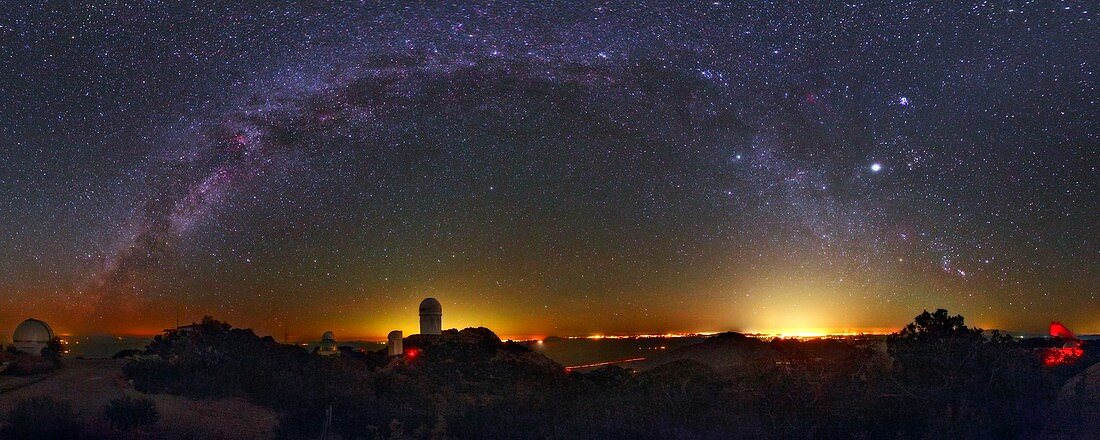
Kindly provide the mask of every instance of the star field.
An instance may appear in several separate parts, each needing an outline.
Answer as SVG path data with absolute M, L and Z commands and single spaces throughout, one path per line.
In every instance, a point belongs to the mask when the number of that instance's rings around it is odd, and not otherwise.
M 347 2 L 332 6 L 254 5 L 219 2 L 18 6 L 0 21 L 0 324 L 40 315 L 65 331 L 142 333 L 206 313 L 271 334 L 283 329 L 374 337 L 396 328 L 413 329 L 414 307 L 424 295 L 441 298 L 447 327 L 485 325 L 507 335 L 813 328 L 860 329 L 897 327 L 924 308 L 946 307 L 982 326 L 1032 331 L 1057 318 L 1083 331 L 1100 331 L 1097 164 L 1099 146 L 1095 7 L 1087 2 L 785 2 L 774 6 L 747 2 L 458 2 L 432 6 L 402 2 Z

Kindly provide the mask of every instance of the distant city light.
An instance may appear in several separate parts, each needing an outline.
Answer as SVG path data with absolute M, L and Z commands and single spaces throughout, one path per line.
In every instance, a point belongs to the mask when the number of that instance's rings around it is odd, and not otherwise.
M 583 337 L 573 336 L 568 337 L 567 339 L 591 339 L 595 340 L 604 339 L 637 339 L 660 338 L 679 338 L 688 337 L 711 336 L 721 332 L 698 332 L 696 333 L 676 333 L 654 334 L 620 335 L 595 335 Z

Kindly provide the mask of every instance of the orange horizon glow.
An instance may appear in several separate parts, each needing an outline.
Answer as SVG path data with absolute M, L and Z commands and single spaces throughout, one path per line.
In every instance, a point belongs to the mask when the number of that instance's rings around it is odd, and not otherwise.
M 749 304 L 741 307 L 666 309 L 646 316 L 624 313 L 611 320 L 587 319 L 583 304 L 564 301 L 552 305 L 553 313 L 542 314 L 540 309 L 522 309 L 516 313 L 509 309 L 488 307 L 485 303 L 452 300 L 461 292 L 428 293 L 444 300 L 444 328 L 488 327 L 503 340 L 535 341 L 554 336 L 569 339 L 596 339 L 705 336 L 731 331 L 753 336 L 804 338 L 831 336 L 881 335 L 897 332 L 922 310 L 935 307 L 876 309 L 881 316 L 855 316 L 843 307 L 797 304 L 786 306 L 766 303 L 755 313 Z M 50 309 L 38 301 L 26 301 L 0 311 L 0 342 L 7 343 L 16 326 L 26 318 L 37 318 L 49 323 L 57 334 L 67 336 L 118 336 L 136 338 L 151 338 L 172 327 L 200 321 L 202 316 L 208 315 L 239 328 L 251 329 L 259 336 L 270 336 L 281 343 L 288 328 L 288 343 L 316 342 L 322 333 L 331 329 L 341 341 L 384 342 L 390 330 L 401 330 L 407 335 L 420 333 L 416 306 L 424 293 L 415 296 L 356 303 L 337 304 L 320 310 L 300 306 L 291 310 L 277 309 L 260 313 L 216 308 L 209 310 L 171 306 L 143 308 L 112 315 L 92 315 L 79 310 Z M 1026 323 L 947 305 L 949 312 L 965 316 L 969 326 L 987 329 L 1001 329 L 1013 334 L 1026 333 L 1043 334 L 1051 319 L 1059 319 L 1082 334 L 1100 333 L 1100 323 L 1094 317 L 1047 313 L 1037 314 Z
M 979 299 L 964 305 L 946 298 L 930 298 L 917 304 L 880 303 L 858 300 L 834 300 L 839 296 L 847 298 L 847 291 L 823 281 L 821 276 L 806 274 L 788 278 L 747 278 L 730 285 L 694 288 L 707 300 L 667 303 L 678 295 L 676 288 L 657 288 L 640 295 L 627 306 L 610 298 L 596 297 L 579 300 L 568 295 L 551 296 L 534 303 L 528 299 L 545 292 L 496 287 L 457 275 L 429 283 L 414 282 L 386 290 L 369 290 L 352 297 L 334 296 L 324 300 L 274 300 L 260 304 L 229 304 L 150 298 L 120 303 L 101 298 L 65 302 L 62 308 L 45 299 L 57 293 L 14 289 L 13 301 L 0 310 L 0 341 L 8 340 L 15 327 L 26 318 L 37 318 L 49 323 L 58 334 L 83 336 L 104 335 L 150 338 L 172 327 L 196 322 L 208 315 L 239 328 L 249 328 L 261 335 L 291 342 L 314 342 L 326 331 L 333 331 L 340 341 L 384 342 L 392 329 L 408 335 L 419 333 L 418 303 L 425 297 L 435 297 L 443 303 L 445 328 L 487 327 L 505 340 L 543 340 L 550 336 L 568 338 L 704 336 L 725 331 L 782 337 L 812 337 L 894 333 L 923 311 L 946 308 L 950 313 L 964 315 L 968 326 L 986 329 L 1001 329 L 1013 333 L 1044 334 L 1050 320 L 1059 320 L 1082 334 L 1100 334 L 1100 318 L 1088 308 L 993 311 Z M 913 291 L 929 287 L 916 284 Z M 790 272 L 781 266 L 775 271 Z
M 699 337 L 707 337 L 726 332 L 734 332 L 753 337 L 804 338 L 837 337 L 869 335 L 886 335 L 899 332 L 903 326 L 893 327 L 789 327 L 734 329 L 678 332 L 604 333 L 598 332 L 585 335 L 523 334 L 498 334 L 501 340 L 520 342 L 541 342 L 551 337 L 556 337 L 569 340 L 634 339 Z M 128 330 L 108 332 L 82 332 L 65 329 L 57 330 L 56 335 L 66 338 L 100 336 L 134 338 L 152 338 L 163 333 L 173 326 L 153 330 L 151 327 L 136 328 Z M 354 334 L 346 335 L 338 335 L 339 340 L 362 342 L 386 342 L 388 335 Z M 321 331 L 316 337 L 295 332 L 288 335 L 287 340 L 292 343 L 299 343 L 319 340 Z M 283 341 L 283 334 L 247 326 L 234 326 L 235 328 L 252 329 L 259 337 L 270 336 L 279 341 Z M 10 340 L 10 331 L 0 331 L 0 340 Z M 459 330 L 466 328 L 479 327 L 479 325 L 464 325 L 449 328 Z M 417 334 L 417 331 L 405 331 L 406 335 Z M 193 323 L 189 321 L 180 325 L 187 325 Z M 14 330 L 15 324 L 9 326 Z M 1092 334 L 1086 331 L 1082 334 Z
M 769 338 L 801 338 L 834 337 L 869 335 L 885 335 L 897 332 L 900 328 L 886 328 L 870 327 L 868 328 L 850 328 L 838 329 L 816 328 L 794 328 L 681 332 L 622 334 L 596 334 L 580 336 L 538 335 L 497 335 L 501 340 L 517 342 L 543 342 L 547 339 L 553 337 L 569 340 L 599 340 L 675 338 L 708 337 L 729 332 L 740 333 L 750 337 Z M 153 332 L 144 332 L 140 331 L 109 333 L 87 333 L 57 332 L 58 336 L 67 338 L 80 337 L 101 336 L 127 338 L 151 338 L 164 333 L 167 328 Z M 370 336 L 352 335 L 338 338 L 344 341 L 386 343 L 388 338 L 384 336 Z M 319 337 L 296 335 L 289 335 L 287 340 L 292 343 L 297 343 L 313 341 Z M 281 342 L 282 335 L 268 334 L 256 332 L 259 337 L 270 336 Z M 462 330 L 457 327 L 452 330 Z

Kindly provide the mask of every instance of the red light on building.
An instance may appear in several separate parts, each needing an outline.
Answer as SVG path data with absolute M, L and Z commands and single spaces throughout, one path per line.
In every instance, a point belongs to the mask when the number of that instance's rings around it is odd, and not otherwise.
M 419 354 L 419 350 L 415 349 L 410 349 L 405 351 L 405 355 L 408 359 L 412 359 L 416 358 Z
M 1061 323 L 1053 320 L 1050 325 L 1050 335 L 1055 338 L 1064 339 L 1068 340 L 1062 348 L 1049 348 L 1041 351 L 1043 364 L 1048 367 L 1054 367 L 1062 365 L 1067 365 L 1075 362 L 1083 356 L 1084 352 L 1081 347 L 1082 343 L 1068 328 Z
M 1050 336 L 1055 337 L 1066 339 L 1076 339 L 1074 333 L 1061 323 L 1056 321 L 1052 321 L 1050 325 Z

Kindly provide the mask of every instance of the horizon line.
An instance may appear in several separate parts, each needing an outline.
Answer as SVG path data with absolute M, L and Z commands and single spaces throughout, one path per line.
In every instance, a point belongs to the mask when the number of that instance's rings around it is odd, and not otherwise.
M 497 335 L 503 341 L 537 341 L 555 338 L 568 340 L 635 339 L 701 337 L 707 337 L 725 333 L 737 333 L 755 337 L 806 338 L 840 336 L 858 336 L 863 335 L 876 336 L 887 335 L 898 332 L 902 327 L 893 328 L 879 327 L 869 327 L 865 328 L 821 329 L 794 328 L 737 330 L 668 332 L 660 333 L 616 333 L 594 332 L 587 334 L 561 335 L 541 335 L 537 334 L 517 335 Z M 106 332 L 98 333 L 84 333 L 74 332 L 58 333 L 58 336 L 69 337 L 92 337 L 97 336 L 139 338 L 152 338 L 165 332 L 149 333 Z M 349 342 L 386 342 L 387 336 L 355 335 L 338 339 Z M 319 340 L 320 336 L 291 335 L 287 340 L 293 343 Z M 256 333 L 260 337 L 270 336 L 278 341 L 282 341 L 281 335 Z M 490 328 L 483 326 L 470 326 L 463 328 Z M 243 327 L 232 327 L 237 329 L 252 330 L 256 329 Z M 457 328 L 451 328 L 450 330 L 464 330 Z M 982 329 L 988 331 L 995 329 Z

